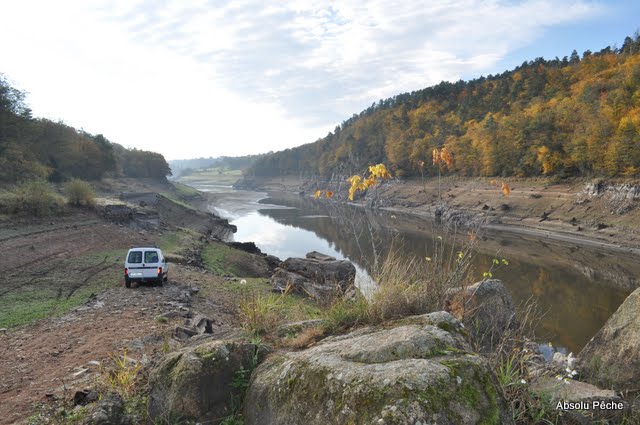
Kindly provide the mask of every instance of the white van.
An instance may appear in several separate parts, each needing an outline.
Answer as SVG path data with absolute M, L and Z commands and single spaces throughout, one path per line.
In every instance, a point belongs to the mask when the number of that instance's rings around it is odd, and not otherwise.
M 126 257 L 124 273 L 125 277 L 125 287 L 130 288 L 132 282 L 150 282 L 161 285 L 168 280 L 168 265 L 160 248 L 154 247 L 134 247 L 129 250 Z

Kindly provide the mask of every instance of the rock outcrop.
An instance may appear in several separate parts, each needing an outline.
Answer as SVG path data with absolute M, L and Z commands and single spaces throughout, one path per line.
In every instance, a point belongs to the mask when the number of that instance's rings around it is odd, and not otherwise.
M 272 425 L 299 424 L 311 425 L 338 424 L 448 424 L 513 423 L 505 402 L 494 385 L 488 365 L 482 357 L 472 353 L 463 335 L 465 329 L 446 311 L 402 319 L 389 329 L 369 328 L 360 329 L 346 335 L 326 339 L 317 345 L 304 351 L 279 354 L 268 359 L 254 372 L 245 400 L 245 423 L 249 425 L 268 424 Z
M 638 390 L 640 381 L 640 287 L 631 293 L 619 308 L 609 319 L 601 329 L 585 346 L 578 356 L 579 361 L 578 366 L 582 378 L 597 385 L 608 388 L 613 388 L 620 391 L 627 390 Z
M 232 413 L 232 400 L 241 400 L 242 390 L 231 385 L 237 372 L 241 370 L 249 371 L 253 368 L 260 354 L 257 346 L 242 341 L 230 340 L 217 340 L 190 347 L 168 354 L 158 366 L 151 373 L 149 381 L 150 389 L 148 407 L 149 416 L 154 421 L 169 418 L 177 418 L 215 423 Z
M 480 351 L 485 352 L 492 351 L 494 347 L 500 340 L 505 330 L 512 326 L 515 320 L 515 307 L 510 293 L 501 281 L 497 279 L 491 279 L 476 283 L 460 291 L 453 293 L 449 300 L 448 310 L 467 327 L 475 344 Z
M 337 260 L 333 257 L 318 253 L 314 251 L 307 254 L 307 258 L 289 258 L 280 264 L 271 278 L 274 289 L 281 291 L 290 290 L 296 294 L 320 300 L 326 300 L 338 294 L 343 294 L 354 284 L 356 272 L 354 265 L 347 260 Z

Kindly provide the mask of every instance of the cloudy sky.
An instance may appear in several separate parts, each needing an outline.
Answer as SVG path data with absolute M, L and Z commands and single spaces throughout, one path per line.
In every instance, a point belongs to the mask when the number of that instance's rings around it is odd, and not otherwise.
M 448 80 L 468 79 L 504 71 L 536 57 L 554 58 L 617 44 L 640 28 L 640 1 L 557 0 L 365 1 L 306 1 L 128 0 L 65 0 L 55 1 L 9 0 L 0 2 L 0 71 L 18 88 L 29 92 L 28 101 L 35 115 L 61 121 L 93 133 L 99 133 L 122 145 L 161 152 L 169 159 L 259 153 L 309 143 L 325 135 L 345 119 L 371 105 L 374 101 Z

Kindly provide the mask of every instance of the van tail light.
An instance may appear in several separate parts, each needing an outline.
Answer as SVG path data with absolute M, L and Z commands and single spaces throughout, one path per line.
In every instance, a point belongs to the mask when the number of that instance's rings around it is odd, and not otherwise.
M 128 275 L 128 270 L 126 267 L 124 270 L 125 277 L 129 276 Z
M 162 274 L 162 269 L 163 268 L 159 267 L 157 269 L 157 274 L 160 275 Z

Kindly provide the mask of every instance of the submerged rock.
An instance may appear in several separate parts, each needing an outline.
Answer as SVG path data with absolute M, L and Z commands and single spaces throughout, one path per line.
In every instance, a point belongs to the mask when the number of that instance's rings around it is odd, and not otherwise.
M 632 292 L 618 309 L 609 319 L 596 335 L 585 346 L 578 356 L 579 361 L 578 366 L 581 376 L 594 384 L 618 390 L 637 390 L 640 379 L 640 288 Z
M 482 357 L 471 353 L 460 325 L 449 313 L 439 312 L 405 319 L 389 329 L 364 328 L 342 336 L 327 338 L 316 346 L 299 352 L 284 353 L 271 357 L 254 372 L 245 400 L 244 416 L 247 425 L 269 424 L 274 425 L 297 424 L 313 425 L 336 424 L 448 424 L 513 423 L 504 401 L 492 380 L 488 364 Z

